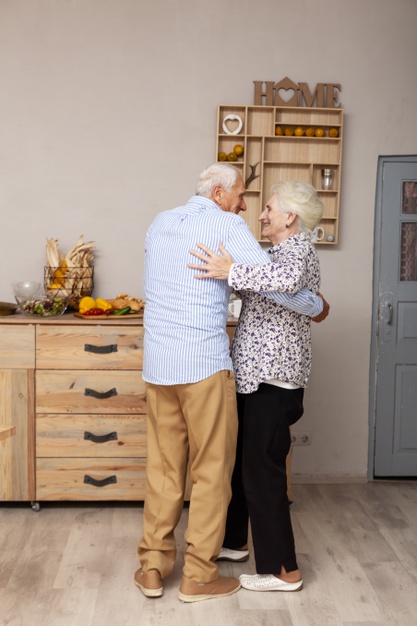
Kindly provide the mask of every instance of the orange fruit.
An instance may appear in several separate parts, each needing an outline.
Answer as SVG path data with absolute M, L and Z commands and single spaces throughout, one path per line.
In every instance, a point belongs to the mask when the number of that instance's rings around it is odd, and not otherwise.
M 242 145 L 238 144 L 236 145 L 235 145 L 233 150 L 234 152 L 238 157 L 243 155 L 244 151 L 244 149 Z
M 338 137 L 339 135 L 339 130 L 336 128 L 330 128 L 329 132 L 329 136 L 332 137 Z
M 324 137 L 325 133 L 325 132 L 323 128 L 317 128 L 315 131 L 315 136 L 318 137 Z
M 287 136 L 292 136 L 294 133 L 294 131 L 292 127 L 286 127 L 284 132 L 285 132 L 286 137 Z
M 314 136 L 315 130 L 314 132 L 314 128 L 310 127 L 308 127 L 305 132 L 305 135 L 309 137 L 310 137 Z
M 227 160 L 227 156 L 225 152 L 219 152 L 218 155 L 218 161 L 225 161 Z
M 284 134 L 284 132 L 281 126 L 277 125 L 276 127 L 275 125 L 275 135 L 280 136 Z
M 304 130 L 303 128 L 299 126 L 300 127 L 296 127 L 294 131 L 294 135 L 299 136 L 303 136 L 304 134 Z
M 235 152 L 232 152 L 227 155 L 227 161 L 237 161 L 237 154 L 236 156 Z

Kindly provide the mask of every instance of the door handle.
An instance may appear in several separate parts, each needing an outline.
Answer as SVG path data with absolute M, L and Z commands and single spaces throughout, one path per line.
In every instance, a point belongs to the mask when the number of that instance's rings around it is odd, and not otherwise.
M 388 315 L 387 324 L 391 326 L 392 325 L 393 317 L 393 307 L 392 303 L 388 303 L 387 305 L 388 311 Z
M 114 475 L 108 477 L 101 480 L 97 479 L 95 479 L 89 475 L 85 475 L 83 483 L 92 485 L 95 487 L 105 487 L 106 485 L 113 484 L 117 483 L 117 477 Z
M 90 344 L 85 344 L 84 349 L 87 353 L 88 352 L 99 354 L 107 354 L 118 351 L 118 347 L 117 344 L 113 344 L 102 346 L 97 346 Z
M 113 388 L 105 392 L 99 392 L 93 389 L 87 388 L 85 388 L 84 395 L 87 396 L 92 396 L 98 399 L 106 399 L 117 395 L 117 389 Z
M 84 438 L 85 440 L 89 440 L 95 443 L 104 443 L 112 440 L 116 440 L 118 439 L 117 432 L 114 431 L 104 435 L 95 435 L 95 434 L 85 430 L 84 434 Z
M 381 336 L 381 340 L 385 343 L 391 341 L 392 337 L 394 317 L 393 293 L 386 292 L 381 294 L 379 304 L 378 316 L 379 318 L 377 334 Z

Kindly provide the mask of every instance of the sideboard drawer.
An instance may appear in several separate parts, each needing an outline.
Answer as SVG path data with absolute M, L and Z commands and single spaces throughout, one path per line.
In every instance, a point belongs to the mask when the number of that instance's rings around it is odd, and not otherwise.
M 61 371 L 42 370 L 36 372 L 36 413 L 93 413 L 97 414 L 110 413 L 146 413 L 146 405 L 145 384 L 142 379 L 141 373 L 137 371 L 81 371 L 77 370 Z
M 88 415 L 38 414 L 36 421 L 36 448 L 38 457 L 134 457 L 146 457 L 146 424 L 145 415 Z
M 81 500 L 85 501 L 108 500 L 143 500 L 145 487 L 145 468 L 146 460 L 135 458 L 113 460 L 109 459 L 79 459 L 75 458 L 59 459 L 38 458 L 36 462 L 36 474 L 37 480 L 36 497 L 40 500 Z
M 36 340 L 36 363 L 38 369 L 96 369 L 141 370 L 143 359 L 143 328 L 107 327 L 95 326 L 78 328 L 54 326 L 44 326 L 37 329 Z

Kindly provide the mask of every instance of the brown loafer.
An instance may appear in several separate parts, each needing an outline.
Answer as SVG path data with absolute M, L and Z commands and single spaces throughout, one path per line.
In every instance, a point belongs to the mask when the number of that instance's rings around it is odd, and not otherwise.
M 239 580 L 235 578 L 221 576 L 214 581 L 207 583 L 199 583 L 183 575 L 179 591 L 179 599 L 184 602 L 193 602 L 229 596 L 235 593 L 240 589 L 241 585 Z
M 135 584 L 139 587 L 145 596 L 153 598 L 162 596 L 163 592 L 162 580 L 158 570 L 152 569 L 147 572 L 143 572 L 142 568 L 138 569 L 134 576 L 134 580 Z

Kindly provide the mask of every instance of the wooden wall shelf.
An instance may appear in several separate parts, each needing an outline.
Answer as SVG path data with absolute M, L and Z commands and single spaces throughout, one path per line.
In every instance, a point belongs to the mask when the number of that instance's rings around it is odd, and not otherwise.
M 312 184 L 317 190 L 324 204 L 324 214 L 320 225 L 324 230 L 324 237 L 317 245 L 335 245 L 338 241 L 339 211 L 341 179 L 343 129 L 343 109 L 267 106 L 219 105 L 218 109 L 217 124 L 216 159 L 220 160 L 219 153 L 231 154 L 236 145 L 242 145 L 244 153 L 231 163 L 241 170 L 243 179 L 247 180 L 256 164 L 255 174 L 259 176 L 247 184 L 247 192 L 245 197 L 248 209 L 242 216 L 248 224 L 257 239 L 261 241 L 258 217 L 269 197 L 271 185 L 280 180 L 300 180 Z M 333 173 L 333 182 L 331 190 L 322 188 L 322 169 L 331 169 Z M 324 136 L 305 136 L 306 129 L 323 129 Z M 285 134 L 286 129 L 294 130 L 301 127 L 304 134 L 300 136 Z M 283 134 L 278 136 L 275 130 L 279 127 Z M 236 134 L 241 122 L 241 129 Z M 334 240 L 328 241 L 328 237 Z

